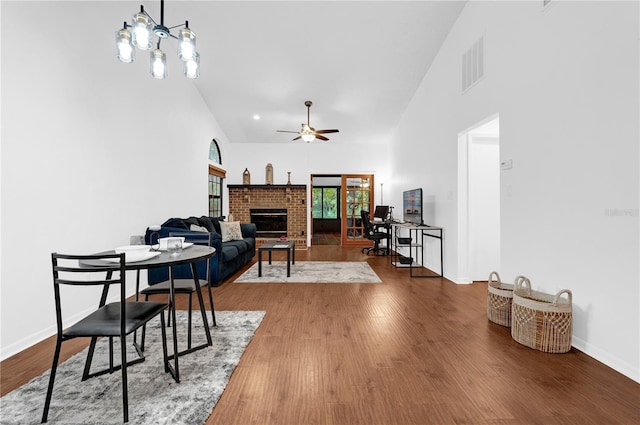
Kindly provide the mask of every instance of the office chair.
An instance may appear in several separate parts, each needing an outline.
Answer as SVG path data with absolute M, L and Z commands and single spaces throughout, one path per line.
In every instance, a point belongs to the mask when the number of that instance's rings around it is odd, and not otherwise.
M 42 419 L 42 423 L 47 422 L 54 383 L 59 360 L 62 342 L 79 337 L 92 337 L 81 381 L 121 369 L 122 375 L 123 422 L 128 422 L 128 394 L 127 367 L 145 360 L 142 351 L 136 347 L 139 357 L 131 361 L 127 361 L 126 336 L 132 333 L 155 317 L 160 315 L 163 349 L 164 370 L 168 372 L 168 359 L 164 318 L 164 311 L 167 307 L 167 303 L 157 302 L 126 302 L 125 277 L 125 254 L 91 255 L 68 255 L 52 253 L 52 262 L 57 331 L 57 339 Z M 73 325 L 63 330 L 63 314 L 60 285 L 77 288 L 103 286 L 103 290 L 98 309 L 89 314 Z M 91 373 L 91 365 L 98 337 L 109 337 L 109 368 Z M 106 304 L 108 290 L 111 285 L 119 285 L 120 293 L 119 301 Z M 114 367 L 113 354 L 113 337 L 120 338 L 121 363 Z M 62 291 L 67 299 L 72 298 L 72 290 L 68 288 Z M 86 266 L 87 262 L 91 262 L 92 266 Z M 117 277 L 113 278 L 114 273 Z
M 380 240 L 387 239 L 388 235 L 386 232 L 379 232 L 370 220 L 369 215 L 369 211 L 361 210 L 361 216 L 364 230 L 364 234 L 365 238 L 374 241 L 374 246 L 370 247 L 366 247 L 362 249 L 363 254 L 366 249 L 366 254 L 368 255 L 372 252 L 377 256 L 376 252 L 382 252 L 382 256 L 387 252 L 379 246 Z
M 174 279 L 174 295 L 184 294 L 188 295 L 188 324 L 187 351 L 192 350 L 192 300 L 193 294 L 196 290 L 193 278 L 189 279 Z M 184 242 L 197 244 L 207 246 L 211 246 L 212 238 L 211 233 L 205 232 L 170 232 L 169 237 L 185 237 Z M 145 296 L 145 301 L 148 301 L 150 295 L 164 294 L 168 296 L 170 292 L 170 281 L 164 281 L 149 286 L 141 291 L 140 293 Z M 207 279 L 198 279 L 200 287 L 207 287 L 212 319 L 212 326 L 217 326 L 215 315 L 211 286 L 209 281 L 210 275 L 210 260 L 206 258 L 206 275 Z M 143 326 L 141 346 L 144 350 L 145 330 Z M 169 315 L 168 324 L 170 326 L 171 315 Z M 169 308 L 174 308 L 174 306 L 169 306 Z

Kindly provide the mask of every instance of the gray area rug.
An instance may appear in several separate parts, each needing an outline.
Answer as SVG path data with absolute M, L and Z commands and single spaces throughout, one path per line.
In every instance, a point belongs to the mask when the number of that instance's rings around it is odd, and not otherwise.
M 180 357 L 180 383 L 176 383 L 170 374 L 164 372 L 162 361 L 162 350 L 159 320 L 153 320 L 151 326 L 147 328 L 147 340 L 145 344 L 146 361 L 128 368 L 129 408 L 129 424 L 204 424 L 225 388 L 246 347 L 249 343 L 265 315 L 265 311 L 216 311 L 217 327 L 212 327 L 213 346 Z M 121 371 L 80 382 L 86 355 L 86 349 L 60 365 L 57 371 L 48 422 L 53 424 L 80 425 L 122 423 Z M 49 377 L 49 371 L 0 399 L 0 424 L 39 424 L 41 419 Z M 107 338 L 98 342 L 92 370 L 96 370 L 107 363 Z M 193 346 L 206 341 L 201 316 L 194 311 Z M 186 345 L 187 315 L 186 311 L 177 311 L 179 345 Z M 114 361 L 119 364 L 118 349 Z M 114 348 L 120 344 L 114 340 Z M 167 332 L 170 341 L 171 330 Z M 134 349 L 129 359 L 133 358 Z
M 263 260 L 262 269 L 262 277 L 258 277 L 258 264 L 256 263 L 238 278 L 234 282 L 245 283 L 282 283 L 286 282 L 297 283 L 381 283 L 380 279 L 366 261 L 357 262 L 299 261 L 291 265 L 291 277 L 286 277 L 286 261 L 273 261 L 271 265 L 267 261 Z

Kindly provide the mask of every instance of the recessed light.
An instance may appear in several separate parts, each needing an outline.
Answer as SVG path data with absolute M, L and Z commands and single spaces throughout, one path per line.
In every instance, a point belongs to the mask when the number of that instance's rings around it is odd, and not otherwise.
M 256 114 L 254 114 L 253 117 L 254 120 L 260 120 L 260 115 Z

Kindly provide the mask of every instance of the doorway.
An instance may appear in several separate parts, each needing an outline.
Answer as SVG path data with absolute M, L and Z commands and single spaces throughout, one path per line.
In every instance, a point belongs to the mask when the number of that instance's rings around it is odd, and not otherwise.
M 312 175 L 311 180 L 311 245 L 341 245 L 341 175 Z
M 364 246 L 371 243 L 364 236 L 361 217 L 361 210 L 372 211 L 373 201 L 373 174 L 323 175 L 311 175 L 311 245 L 320 245 Z
M 458 135 L 458 220 L 459 236 L 458 243 L 459 249 L 458 282 L 482 281 L 487 279 L 491 271 L 500 269 L 500 163 L 499 116 L 494 115 Z

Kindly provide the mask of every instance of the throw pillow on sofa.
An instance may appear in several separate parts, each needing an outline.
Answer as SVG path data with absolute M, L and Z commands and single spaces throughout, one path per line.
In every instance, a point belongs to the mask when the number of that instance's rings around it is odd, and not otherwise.
M 243 240 L 240 223 L 239 220 L 235 222 L 220 222 L 221 234 L 222 238 L 222 242 L 226 242 L 234 240 Z
M 198 224 L 191 224 L 190 226 L 190 230 L 192 231 L 205 232 L 209 232 L 209 231 L 206 227 L 197 225 Z
M 209 232 L 215 232 L 221 235 L 221 231 L 220 224 L 223 221 L 224 217 L 211 217 L 203 216 L 198 219 L 198 224 L 208 229 Z

